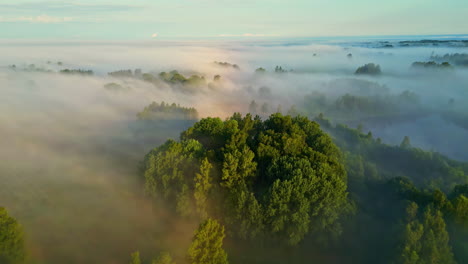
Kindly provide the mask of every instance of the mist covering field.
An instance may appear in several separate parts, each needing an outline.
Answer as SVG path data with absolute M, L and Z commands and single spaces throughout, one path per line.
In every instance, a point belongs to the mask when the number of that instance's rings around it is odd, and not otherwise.
M 141 172 L 143 158 L 150 150 L 171 138 L 177 140 L 180 134 L 197 120 L 178 122 L 167 120 L 140 120 L 136 115 L 152 102 L 174 104 L 197 109 L 198 118 L 211 117 L 227 118 L 236 112 L 257 114 L 264 119 L 278 111 L 284 114 L 303 115 L 313 119 L 321 114 L 333 124 L 344 124 L 373 136 L 390 145 L 399 145 L 407 135 L 412 146 L 441 154 L 462 164 L 468 161 L 468 67 L 449 60 L 451 68 L 411 66 L 415 62 L 446 61 L 435 56 L 468 53 L 468 43 L 462 39 L 439 43 L 399 42 L 403 39 L 339 40 L 256 41 L 155 42 L 91 42 L 5 41 L 0 44 L 0 156 L 1 204 L 24 226 L 29 263 L 126 263 L 131 252 L 139 250 L 142 255 L 169 249 L 177 259 L 182 259 L 191 240 L 197 222 L 174 218 L 163 205 L 156 205 L 143 194 Z M 193 75 L 204 77 L 184 84 L 159 78 L 161 72 L 169 73 L 174 70 L 188 78 Z M 380 65 L 381 74 L 355 74 L 356 69 L 368 63 Z M 93 71 L 89 74 L 59 72 L 63 69 Z M 131 69 L 131 74 L 107 74 L 126 69 Z

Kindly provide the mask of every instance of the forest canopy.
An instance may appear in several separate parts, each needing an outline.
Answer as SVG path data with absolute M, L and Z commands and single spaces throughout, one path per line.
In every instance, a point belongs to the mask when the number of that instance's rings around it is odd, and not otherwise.
M 228 235 L 244 239 L 268 237 L 290 245 L 297 244 L 310 234 L 317 237 L 332 233 L 338 235 L 340 231 L 340 217 L 345 214 L 348 206 L 346 176 L 339 149 L 332 142 L 330 137 L 321 130 L 318 124 L 303 117 L 284 116 L 278 113 L 263 121 L 248 114 L 243 117 L 238 113 L 224 121 L 218 118 L 204 118 L 182 133 L 180 142 L 171 140 L 147 154 L 144 167 L 145 190 L 148 195 L 161 198 L 171 204 L 174 210 L 182 216 L 204 218 L 208 216 L 218 216 L 226 226 Z

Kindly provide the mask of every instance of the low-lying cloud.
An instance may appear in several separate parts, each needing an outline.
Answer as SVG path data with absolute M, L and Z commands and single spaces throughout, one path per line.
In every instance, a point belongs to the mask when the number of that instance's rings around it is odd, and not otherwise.
M 0 67 L 0 159 L 4 161 L 0 167 L 0 178 L 5 189 L 0 198 L 25 227 L 29 246 L 34 257 L 48 263 L 121 263 L 132 250 L 148 251 L 168 247 L 154 240 L 155 234 L 174 231 L 176 225 L 169 225 L 168 215 L 160 208 L 153 208 L 142 194 L 138 170 L 139 163 L 149 150 L 169 138 L 177 138 L 183 127 L 160 126 L 151 131 L 151 141 L 136 133 L 137 113 L 150 103 L 163 101 L 197 109 L 201 117 L 213 116 L 228 117 L 234 112 L 248 113 L 252 100 L 256 102 L 258 114 L 264 116 L 279 110 L 286 113 L 294 106 L 298 112 L 311 116 L 319 114 L 312 105 L 319 105 L 318 111 L 330 110 L 328 114 L 332 122 L 340 122 L 355 126 L 359 124 L 387 143 L 396 144 L 405 136 L 410 136 L 413 146 L 438 151 L 458 160 L 466 160 L 468 130 L 443 117 L 451 112 L 468 114 L 468 108 L 465 103 L 468 99 L 468 69 L 456 68 L 450 71 L 411 71 L 411 62 L 427 60 L 433 52 L 439 54 L 462 52 L 467 49 L 445 47 L 367 48 L 355 43 L 338 43 L 320 42 L 305 45 L 300 41 L 272 41 L 204 42 L 183 43 L 162 41 L 106 43 L 102 42 L 57 43 L 3 42 L 0 46 L 0 55 L 4 64 Z M 415 95 L 414 105 L 399 103 L 389 105 L 399 115 L 374 118 L 362 109 L 351 109 L 357 112 L 350 117 L 334 110 L 346 93 L 362 100 L 397 100 Z M 141 77 L 113 77 L 106 73 L 123 69 L 140 70 L 158 78 L 160 72 L 176 70 L 185 77 L 196 75 L 204 77 L 204 84 L 195 86 L 158 80 L 150 82 Z M 354 75 L 356 68 L 370 62 L 381 65 L 382 74 L 378 76 Z M 178 224 L 180 241 L 172 237 L 169 244 L 188 243 L 193 228 L 190 223 Z M 64 69 L 92 70 L 95 75 L 88 76 L 57 73 Z M 104 89 L 109 82 L 125 88 L 121 90 Z M 266 71 L 255 71 L 261 67 Z

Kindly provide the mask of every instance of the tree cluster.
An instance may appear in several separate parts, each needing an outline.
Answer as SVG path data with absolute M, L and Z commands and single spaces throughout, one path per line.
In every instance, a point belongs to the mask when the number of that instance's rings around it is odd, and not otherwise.
M 450 62 L 457 66 L 461 66 L 466 67 L 468 66 L 468 53 L 456 53 L 452 54 L 446 54 L 442 56 L 438 55 L 432 55 L 430 58 L 430 59 L 435 61 Z
M 452 67 L 449 62 L 446 62 L 438 63 L 434 61 L 431 61 L 427 62 L 414 62 L 412 65 L 413 68 L 417 68 L 432 69 L 452 69 Z
M 63 74 L 80 75 L 89 76 L 94 74 L 95 73 L 91 70 L 75 69 L 64 69 L 59 71 Z
M 382 73 L 381 70 L 380 65 L 379 65 L 372 63 L 368 63 L 370 64 L 365 64 L 365 65 L 358 68 L 355 72 L 356 75 L 379 75 Z
M 226 62 L 222 62 L 214 61 L 214 65 L 215 64 L 222 67 L 231 68 L 238 70 L 240 70 L 239 66 L 237 64 L 233 64 Z
M 160 103 L 154 102 L 144 108 L 143 111 L 138 113 L 137 116 L 139 120 L 198 120 L 198 113 L 196 109 L 191 107 L 183 107 L 178 104 L 172 103 L 173 104 L 165 103 L 164 101 Z
M 324 233 L 340 234 L 340 218 L 346 211 L 348 206 L 346 176 L 343 165 L 340 161 L 340 152 L 327 135 L 321 131 L 318 124 L 300 116 L 294 117 L 275 114 L 263 121 L 248 114 L 244 118 L 240 114 L 236 114 L 224 121 L 218 118 L 204 118 L 183 133 L 179 142 L 171 140 L 147 154 L 144 168 L 145 190 L 148 195 L 161 198 L 172 204 L 173 209 L 181 215 L 198 217 L 217 216 L 227 226 L 229 235 L 242 239 L 269 238 L 291 245 L 299 244 L 309 233 L 322 238 Z

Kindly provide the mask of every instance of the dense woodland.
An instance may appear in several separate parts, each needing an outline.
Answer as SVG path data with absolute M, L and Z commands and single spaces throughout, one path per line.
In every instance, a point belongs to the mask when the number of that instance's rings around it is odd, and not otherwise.
M 468 164 L 451 160 L 442 155 L 411 147 L 410 138 L 404 138 L 400 146 L 388 146 L 368 133 L 342 125 L 333 125 L 321 115 L 312 121 L 300 116 L 284 116 L 278 113 L 265 120 L 249 115 L 235 114 L 224 121 L 218 118 L 204 118 L 182 133 L 179 141 L 171 140 L 147 153 L 142 171 L 145 193 L 157 201 L 161 199 L 167 202 L 176 217 L 198 219 L 201 223 L 188 252 L 189 263 L 227 263 L 225 252 L 232 263 L 300 263 L 320 260 L 332 263 L 463 263 L 467 261 Z M 212 236 L 205 237 L 205 245 L 220 247 L 210 251 L 196 250 L 202 256 L 192 257 L 207 226 L 213 226 Z M 173 259 L 164 253 L 168 261 Z M 200 262 L 195 258 L 206 258 Z

